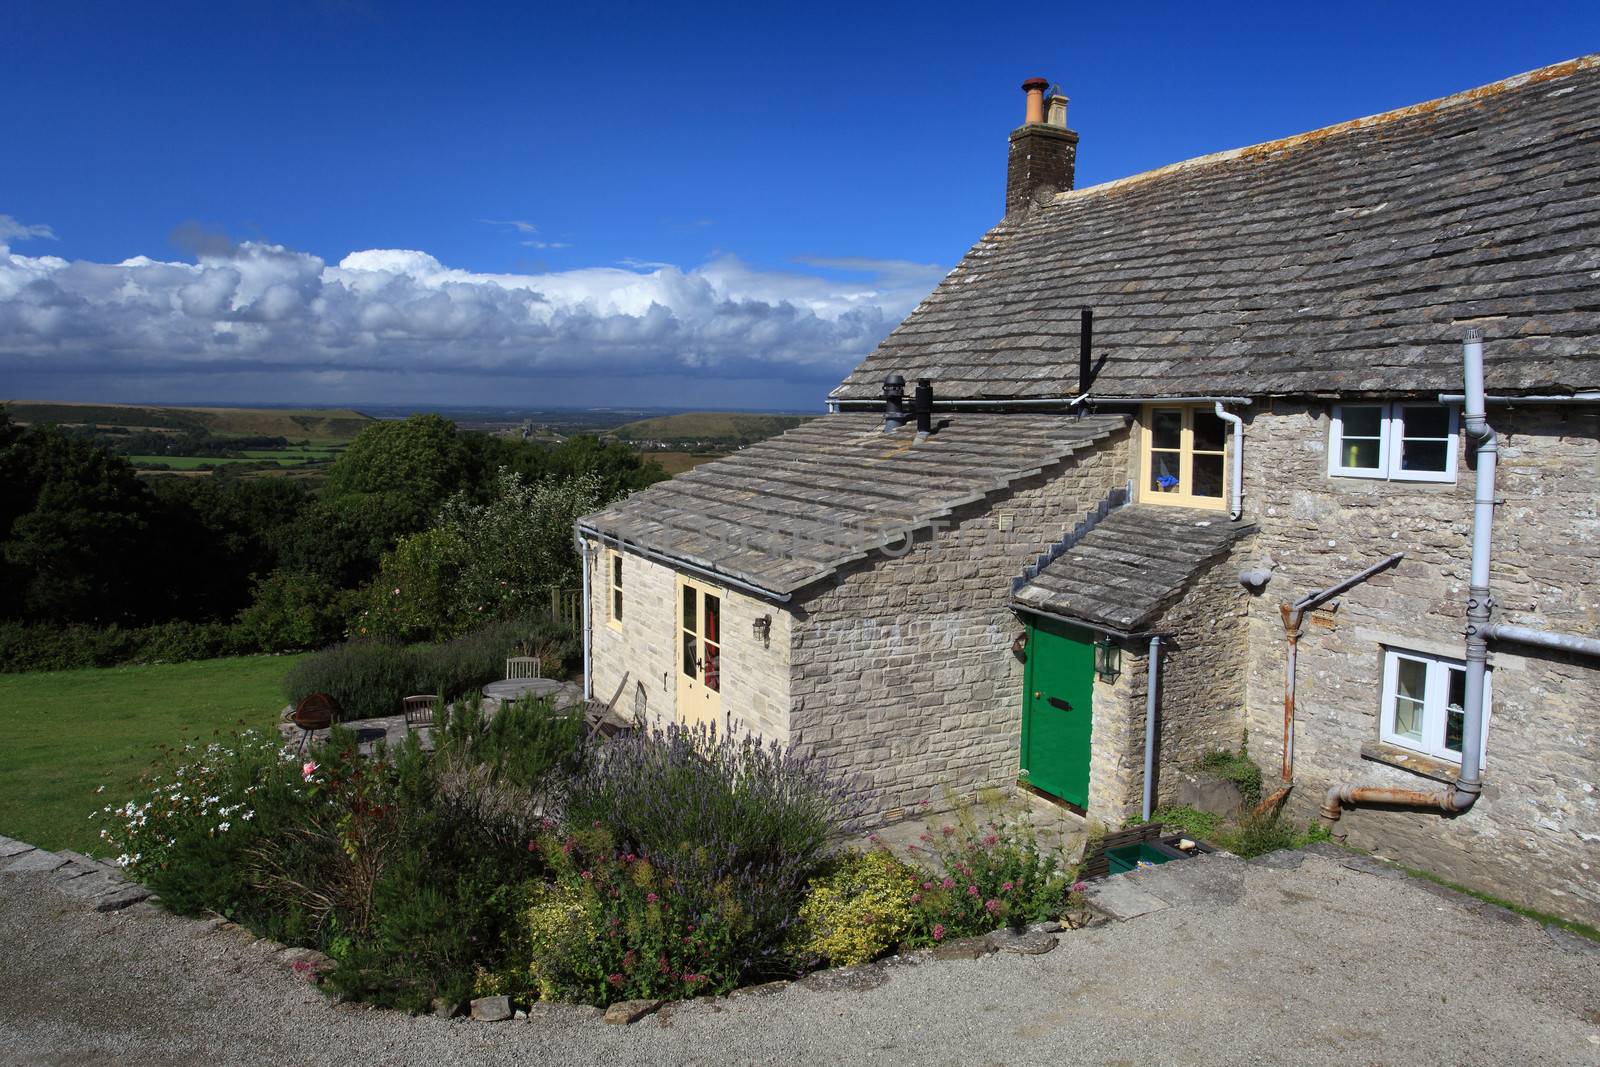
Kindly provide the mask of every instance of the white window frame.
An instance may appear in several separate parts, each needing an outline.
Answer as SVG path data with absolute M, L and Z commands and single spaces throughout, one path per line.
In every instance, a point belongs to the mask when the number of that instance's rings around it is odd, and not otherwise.
M 1333 405 L 1328 440 L 1328 475 L 1335 477 L 1352 477 L 1381 480 L 1453 483 L 1457 480 L 1459 410 L 1457 406 L 1423 402 L 1398 401 L 1394 402 L 1356 402 Z M 1405 409 L 1423 407 L 1444 409 L 1448 416 L 1448 433 L 1445 452 L 1446 466 L 1443 471 L 1406 470 L 1402 469 L 1405 432 Z M 1344 418 L 1343 412 L 1346 407 L 1379 408 L 1380 414 L 1379 463 L 1375 468 L 1347 467 L 1340 462 Z
M 1449 670 L 1465 670 L 1465 661 L 1398 648 L 1384 647 L 1383 681 L 1380 717 L 1380 739 L 1383 743 L 1426 755 L 1443 762 L 1460 765 L 1461 756 L 1445 748 L 1446 713 L 1449 694 Z M 1426 674 L 1421 742 L 1395 732 L 1399 666 L 1404 659 L 1426 665 Z M 1486 670 L 1484 681 L 1484 712 L 1481 726 L 1480 771 L 1486 766 L 1487 739 L 1492 703 L 1492 672 Z

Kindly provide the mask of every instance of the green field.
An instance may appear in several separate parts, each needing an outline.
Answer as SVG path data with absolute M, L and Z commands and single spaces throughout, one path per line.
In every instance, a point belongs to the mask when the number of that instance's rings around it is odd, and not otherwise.
M 42 423 L 113 426 L 146 429 L 203 430 L 218 435 L 232 434 L 281 436 L 293 439 L 311 438 L 332 442 L 349 441 L 375 419 L 352 409 L 275 409 L 174 407 L 25 401 L 1 401 L 14 421 L 29 424 Z
M 724 412 L 695 412 L 645 419 L 618 426 L 610 432 L 623 441 L 657 440 L 678 442 L 718 440 L 726 439 L 748 443 L 764 439 L 801 425 L 814 416 Z
M 305 462 L 297 458 L 286 459 L 270 453 L 263 458 L 237 457 L 179 456 L 128 456 L 128 460 L 138 469 L 158 469 L 164 467 L 175 470 L 195 470 L 215 466 L 242 464 L 258 464 L 275 460 L 277 466 L 284 467 L 301 466 Z
M 98 830 L 89 813 L 108 803 L 125 801 L 133 796 L 140 773 L 150 764 L 159 745 L 213 737 L 244 726 L 272 727 L 284 703 L 280 682 L 296 656 L 250 656 L 165 665 L 0 675 L 0 818 L 0 833 L 43 847 L 98 851 Z

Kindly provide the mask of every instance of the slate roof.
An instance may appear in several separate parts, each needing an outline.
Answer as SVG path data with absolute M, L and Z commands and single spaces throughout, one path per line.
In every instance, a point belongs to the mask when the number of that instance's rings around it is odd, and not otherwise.
M 648 488 L 579 521 L 579 528 L 628 542 L 640 548 L 786 596 L 881 547 L 901 543 L 905 535 L 1090 448 L 1128 424 L 1122 415 L 956 414 L 936 418 L 936 432 L 918 442 L 913 425 L 886 436 L 880 415 L 829 415 Z
M 1014 604 L 1125 633 L 1140 633 L 1153 626 L 1182 595 L 1190 580 L 1204 567 L 1227 552 L 1238 537 L 1255 531 L 1252 525 L 1231 522 L 1223 512 L 1145 504 L 1129 506 L 1112 511 L 1062 555 L 1050 563 L 1014 595 Z
M 1079 307 L 1094 307 L 1094 357 L 1108 356 L 1091 389 L 1099 397 L 1459 392 L 1459 345 L 1468 325 L 1485 329 L 1487 386 L 1495 392 L 1559 391 L 1600 386 L 1600 55 L 1545 68 L 1452 97 L 1063 194 L 1025 218 L 1004 221 L 989 232 L 938 287 L 833 393 L 836 398 L 875 399 L 887 374 L 933 378 L 940 398 L 1071 396 L 1077 394 Z

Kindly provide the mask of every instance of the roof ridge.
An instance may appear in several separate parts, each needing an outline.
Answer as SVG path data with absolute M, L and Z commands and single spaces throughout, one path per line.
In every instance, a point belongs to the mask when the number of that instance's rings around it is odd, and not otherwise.
M 1093 185 L 1056 194 L 1051 202 L 1053 206 L 1202 167 L 1237 159 L 1257 156 L 1392 122 L 1413 115 L 1424 114 L 1477 101 L 1531 84 L 1559 79 L 1600 66 L 1600 53 L 1591 53 L 1445 96 L 1271 140 L 1191 158 Z

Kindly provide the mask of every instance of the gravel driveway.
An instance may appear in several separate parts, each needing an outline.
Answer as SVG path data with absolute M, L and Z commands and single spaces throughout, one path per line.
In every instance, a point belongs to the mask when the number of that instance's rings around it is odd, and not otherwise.
M 1483 1064 L 1600 1065 L 1600 947 L 1325 848 L 1245 862 L 1223 856 L 1166 865 L 1190 870 L 1143 883 L 1147 914 L 1063 936 L 1048 954 L 881 965 L 812 979 L 769 993 L 675 1006 L 631 1026 L 609 1026 L 569 1008 L 521 1022 L 446 1021 L 330 1004 L 242 932 L 172 917 L 147 904 L 103 915 L 62 894 L 47 874 L 0 872 L 0 1064 L 228 1064 L 260 1063 L 443 1064 L 773 1063 L 1002 1064 Z

